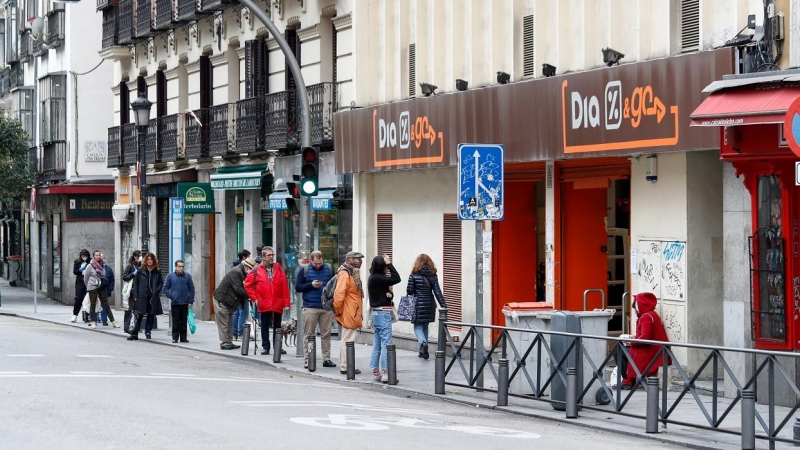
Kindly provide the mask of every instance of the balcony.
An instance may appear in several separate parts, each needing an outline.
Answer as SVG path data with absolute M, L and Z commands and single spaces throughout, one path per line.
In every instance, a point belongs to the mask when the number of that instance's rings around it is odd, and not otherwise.
M 147 37 L 153 34 L 155 30 L 154 28 L 153 5 L 152 0 L 137 0 L 135 24 L 135 37 L 140 38 Z
M 222 156 L 234 154 L 235 137 L 234 135 L 235 131 L 234 120 L 236 109 L 236 104 L 224 104 L 209 108 L 209 153 L 210 156 Z
M 221 10 L 231 5 L 238 3 L 237 1 L 233 0 L 202 0 L 202 11 L 210 11 Z
M 176 18 L 178 13 L 177 4 L 177 0 L 155 0 L 156 6 L 155 29 L 165 29 L 170 27 L 177 22 Z
M 65 37 L 65 12 L 62 8 L 61 10 L 54 10 L 47 14 L 47 43 L 49 48 L 57 48 L 63 44 Z
M 23 33 L 20 37 L 20 50 L 19 52 L 20 62 L 27 62 L 31 59 L 32 53 L 32 41 L 31 37 L 29 33 Z
M 103 32 L 102 39 L 102 48 L 106 49 L 110 47 L 118 45 L 118 6 L 113 6 L 103 10 L 102 28 Z
M 134 123 L 130 123 L 122 126 L 121 140 L 122 144 L 122 162 L 124 166 L 130 166 L 135 165 L 138 159 L 137 144 L 136 127 Z
M 328 82 L 307 86 L 309 98 L 310 117 L 311 123 L 311 143 L 314 145 L 332 145 L 333 141 L 333 113 L 338 112 L 339 102 L 338 96 L 339 92 L 338 85 L 339 84 Z
M 41 171 L 36 181 L 43 183 L 58 181 L 62 181 L 66 179 L 66 167 L 67 143 L 63 141 L 59 141 L 43 146 L 42 157 Z
M 180 21 L 191 21 L 203 16 L 202 9 L 202 0 L 176 0 L 178 4 L 178 10 L 177 19 Z
M 252 153 L 264 150 L 264 117 L 265 97 L 254 97 L 245 99 L 238 101 L 236 105 L 235 142 L 235 148 L 237 153 Z
M 96 10 L 99 11 L 109 8 L 118 6 L 119 0 L 97 0 L 97 6 Z
M 264 122 L 265 144 L 265 149 L 281 149 L 297 147 L 299 142 L 298 116 L 296 109 L 293 111 L 292 105 L 296 105 L 296 91 L 284 91 L 265 96 L 265 107 Z
M 185 155 L 186 159 L 195 159 L 206 158 L 210 156 L 209 150 L 210 146 L 210 129 L 209 124 L 210 108 L 194 110 L 194 114 L 200 122 L 199 125 L 196 119 L 190 115 L 184 115 L 185 142 L 186 146 Z
M 11 90 L 10 81 L 11 73 L 10 69 L 7 68 L 0 71 L 0 98 L 4 97 L 10 94 L 10 88 Z
M 24 86 L 24 71 L 22 65 L 18 63 L 14 63 L 10 65 L 10 88 L 20 87 Z
M 134 4 L 133 0 L 120 0 L 118 15 L 117 35 L 119 44 L 125 45 L 131 43 L 133 39 L 134 26 L 135 22 L 134 11 Z
M 107 160 L 107 168 L 117 168 L 122 166 L 121 153 L 120 126 L 108 128 Z
M 29 148 L 29 156 L 28 163 L 29 171 L 35 174 L 39 173 L 39 164 L 38 151 L 38 147 Z

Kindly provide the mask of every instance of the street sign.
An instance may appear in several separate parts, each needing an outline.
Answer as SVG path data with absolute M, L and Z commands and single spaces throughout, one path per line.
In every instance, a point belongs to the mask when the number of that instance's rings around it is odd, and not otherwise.
M 504 216 L 503 161 L 504 145 L 472 144 L 458 144 L 458 167 L 459 189 L 458 219 L 463 220 L 502 220 Z
M 175 262 L 184 258 L 184 210 L 185 204 L 183 198 L 178 198 L 174 197 L 169 199 L 170 203 L 170 266 L 165 272 L 169 272 L 174 270 Z

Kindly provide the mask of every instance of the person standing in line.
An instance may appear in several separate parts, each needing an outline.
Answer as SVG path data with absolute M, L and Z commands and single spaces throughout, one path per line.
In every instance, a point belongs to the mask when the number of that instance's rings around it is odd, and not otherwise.
M 160 296 L 163 286 L 163 277 L 159 269 L 158 261 L 156 255 L 152 253 L 147 253 L 143 261 L 141 269 L 137 272 L 132 286 L 131 295 L 135 320 L 135 325 L 131 331 L 128 340 L 138 340 L 138 335 L 142 321 L 145 315 L 147 316 L 145 324 L 145 335 L 147 339 L 151 339 L 151 333 L 154 322 L 154 316 L 163 314 Z
M 334 302 L 333 307 L 336 320 L 342 325 L 342 330 L 340 354 L 340 374 L 347 374 L 346 343 L 355 341 L 357 330 L 363 327 L 362 304 L 364 294 L 360 274 L 360 269 L 364 255 L 354 250 L 346 254 L 345 263 L 338 268 L 336 288 L 334 294 Z M 360 370 L 355 369 L 355 374 L 361 374 Z
M 447 307 L 439 285 L 436 267 L 430 257 L 426 254 L 420 254 L 415 260 L 407 286 L 407 295 L 416 295 L 417 299 L 415 320 L 413 324 L 414 330 L 419 346 L 419 357 L 427 360 L 429 356 L 428 347 L 428 335 L 429 324 L 435 320 L 436 302 L 443 308 Z
M 75 282 L 75 293 L 73 309 L 73 315 L 71 321 L 73 323 L 77 322 L 77 317 L 81 310 L 84 298 L 85 298 L 87 291 L 84 279 L 84 270 L 89 263 L 90 254 L 87 249 L 80 250 L 78 258 L 73 262 L 73 273 L 76 277 Z
M 195 288 L 191 275 L 185 272 L 185 264 L 183 260 L 177 260 L 175 263 L 175 270 L 168 275 L 164 283 L 163 292 L 171 301 L 172 331 L 173 344 L 179 342 L 188 343 L 187 335 L 188 313 L 189 308 L 193 306 L 195 294 Z
M 242 334 L 242 331 L 245 323 L 249 317 L 249 302 L 245 302 L 245 306 L 236 308 L 233 314 L 233 337 L 234 341 L 238 340 Z M 250 257 L 251 253 L 247 249 L 242 249 L 238 254 L 236 259 L 232 262 L 232 267 L 239 265 L 244 260 Z
M 215 290 L 213 296 L 213 301 L 215 313 L 215 321 L 217 325 L 221 350 L 233 350 L 241 347 L 232 343 L 232 326 L 233 312 L 237 306 L 243 306 L 247 300 L 248 295 L 244 287 L 244 279 L 256 264 L 252 258 L 247 258 L 240 264 L 230 269 L 224 276 Z
M 264 244 L 258 244 L 256 248 L 256 253 L 254 258 L 256 263 L 260 264 L 263 262 L 262 255 Z
M 393 302 L 393 294 L 391 290 L 392 286 L 401 282 L 401 277 L 393 265 L 391 259 L 388 255 L 374 257 L 369 272 L 368 285 L 369 301 L 372 312 L 371 316 L 374 329 L 374 338 L 373 349 L 370 360 L 370 365 L 373 369 L 373 380 L 388 383 L 387 354 L 387 345 L 392 344 Z
M 323 367 L 337 367 L 331 360 L 331 331 L 333 320 L 333 312 L 324 309 L 322 301 L 322 292 L 324 287 L 334 274 L 332 268 L 329 264 L 324 263 L 324 257 L 322 251 L 315 251 L 310 254 L 310 262 L 298 271 L 295 282 L 295 292 L 302 293 L 303 305 L 303 316 L 304 330 L 303 343 L 305 362 L 303 367 L 308 368 L 308 342 L 315 336 L 317 325 L 319 325 L 323 358 Z
M 262 264 L 257 264 L 253 272 L 246 277 L 244 284 L 248 297 L 257 303 L 257 309 L 260 314 L 262 338 L 262 355 L 269 355 L 271 346 L 269 336 L 269 328 L 273 327 L 273 342 L 277 337 L 277 329 L 281 327 L 282 314 L 290 309 L 290 299 L 288 287 L 288 280 L 285 272 L 280 264 L 274 261 L 275 253 L 272 247 L 265 246 L 262 250 Z M 286 350 L 281 350 L 281 354 L 286 354 Z
M 105 266 L 105 276 L 107 283 L 106 292 L 109 306 L 112 302 L 111 299 L 112 299 L 115 286 L 115 278 L 113 270 L 111 265 L 106 262 L 104 254 L 101 253 L 101 258 L 104 262 Z M 100 314 L 101 316 L 103 326 L 108 326 L 108 314 L 105 308 L 103 308 Z
M 133 307 L 132 284 L 134 278 L 138 271 L 143 259 L 140 250 L 134 250 L 128 260 L 128 263 L 124 269 L 122 279 L 124 283 L 131 282 L 131 291 L 128 297 L 128 307 L 124 314 L 124 331 L 127 332 L 132 329 L 131 322 Z
M 90 297 L 90 313 L 91 321 L 89 325 L 92 329 L 96 327 L 96 307 L 98 299 L 102 308 L 106 310 L 114 328 L 118 327 L 118 323 L 114 320 L 113 313 L 109 308 L 107 292 L 107 281 L 105 277 L 105 263 L 100 252 L 96 250 L 93 253 L 93 258 L 84 270 L 84 281 Z

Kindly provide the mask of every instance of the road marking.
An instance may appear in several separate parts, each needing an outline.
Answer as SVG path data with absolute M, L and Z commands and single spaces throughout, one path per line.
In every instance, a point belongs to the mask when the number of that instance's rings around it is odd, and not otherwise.
M 157 376 L 151 375 L 130 375 L 107 373 L 102 372 L 98 373 L 89 373 L 42 374 L 18 373 L 0 373 L 0 379 L 5 378 L 109 378 L 132 379 L 186 380 L 199 381 L 217 381 L 233 383 L 251 383 L 294 386 L 308 386 L 307 382 L 281 382 L 269 380 L 221 378 L 203 377 L 180 375 L 161 375 Z M 336 389 L 358 389 L 347 387 L 339 387 Z
M 398 413 L 417 414 L 436 416 L 440 415 L 439 413 L 422 410 L 418 410 L 401 408 L 391 408 L 384 406 L 375 406 L 359 404 L 353 404 L 337 402 L 315 401 L 289 400 L 282 401 L 255 400 L 251 401 L 229 401 L 232 403 L 245 406 L 264 407 L 312 407 L 317 408 L 321 407 L 342 408 L 354 410 L 373 411 Z
M 167 377 L 196 377 L 196 375 L 190 374 L 185 374 L 165 373 L 151 373 L 150 375 L 154 376 Z
M 113 372 L 95 372 L 75 371 L 71 371 L 70 374 L 81 375 L 113 375 Z
M 17 375 L 30 374 L 30 372 L 20 371 L 0 371 L 0 375 Z
M 82 358 L 113 358 L 113 356 L 105 355 L 76 355 L 77 357 Z
M 38 354 L 8 354 L 5 356 L 10 357 L 43 357 L 46 355 Z

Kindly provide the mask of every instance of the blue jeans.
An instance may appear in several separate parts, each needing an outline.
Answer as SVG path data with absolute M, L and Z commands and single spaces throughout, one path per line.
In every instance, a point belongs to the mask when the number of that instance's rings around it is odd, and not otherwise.
M 249 316 L 249 311 L 243 308 L 239 307 L 234 311 L 233 318 L 233 336 L 241 336 L 243 332 L 243 327 L 247 320 Z
M 413 326 L 414 331 L 417 338 L 418 343 L 420 346 L 424 343 L 428 343 L 428 330 L 429 322 L 423 323 L 414 323 Z
M 387 370 L 387 345 L 392 344 L 392 311 L 386 310 L 373 310 L 372 315 L 374 330 L 374 339 L 373 348 L 370 360 L 370 367 L 374 368 L 378 368 L 382 370 Z

